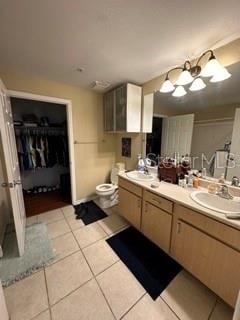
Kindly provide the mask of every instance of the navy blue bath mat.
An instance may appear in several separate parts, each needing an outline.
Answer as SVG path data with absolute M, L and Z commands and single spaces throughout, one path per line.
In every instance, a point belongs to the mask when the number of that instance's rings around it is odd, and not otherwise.
M 127 266 L 153 299 L 155 300 L 181 270 L 181 266 L 158 247 L 150 241 L 138 231 L 132 227 L 130 227 L 106 240 L 123 262 Z
M 93 202 L 94 201 L 88 201 L 90 202 L 82 203 L 79 205 L 75 206 L 75 213 L 77 217 L 75 218 L 79 219 L 83 219 L 82 220 L 86 226 L 87 225 L 90 224 L 96 221 L 104 218 L 107 217 L 107 216 L 104 211 Z

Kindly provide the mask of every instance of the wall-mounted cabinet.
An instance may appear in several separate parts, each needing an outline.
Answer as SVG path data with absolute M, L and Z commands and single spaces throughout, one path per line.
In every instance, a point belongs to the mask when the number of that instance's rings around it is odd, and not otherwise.
M 104 95 L 104 125 L 105 131 L 112 132 L 141 132 L 141 108 L 142 88 L 139 86 L 131 84 L 125 84 L 109 92 Z

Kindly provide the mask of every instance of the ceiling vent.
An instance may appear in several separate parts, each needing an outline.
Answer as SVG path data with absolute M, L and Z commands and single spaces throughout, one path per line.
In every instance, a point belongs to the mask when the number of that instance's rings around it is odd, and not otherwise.
M 110 85 L 109 83 L 100 81 L 95 81 L 92 88 L 93 89 L 97 91 L 103 91 L 109 87 Z

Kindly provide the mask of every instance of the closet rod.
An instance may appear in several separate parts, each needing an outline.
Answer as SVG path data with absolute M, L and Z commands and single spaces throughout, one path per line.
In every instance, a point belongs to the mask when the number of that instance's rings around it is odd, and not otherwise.
M 82 144 L 80 145 L 87 144 L 101 144 L 106 142 L 106 140 L 96 141 L 79 141 L 76 140 L 75 139 L 74 144 L 78 145 L 76 144 Z

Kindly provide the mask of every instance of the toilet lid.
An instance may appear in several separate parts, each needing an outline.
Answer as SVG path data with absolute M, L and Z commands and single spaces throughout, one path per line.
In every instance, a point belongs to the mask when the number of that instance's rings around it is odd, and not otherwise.
M 118 185 L 118 177 L 119 169 L 117 168 L 112 168 L 111 175 L 111 183 L 114 185 Z

